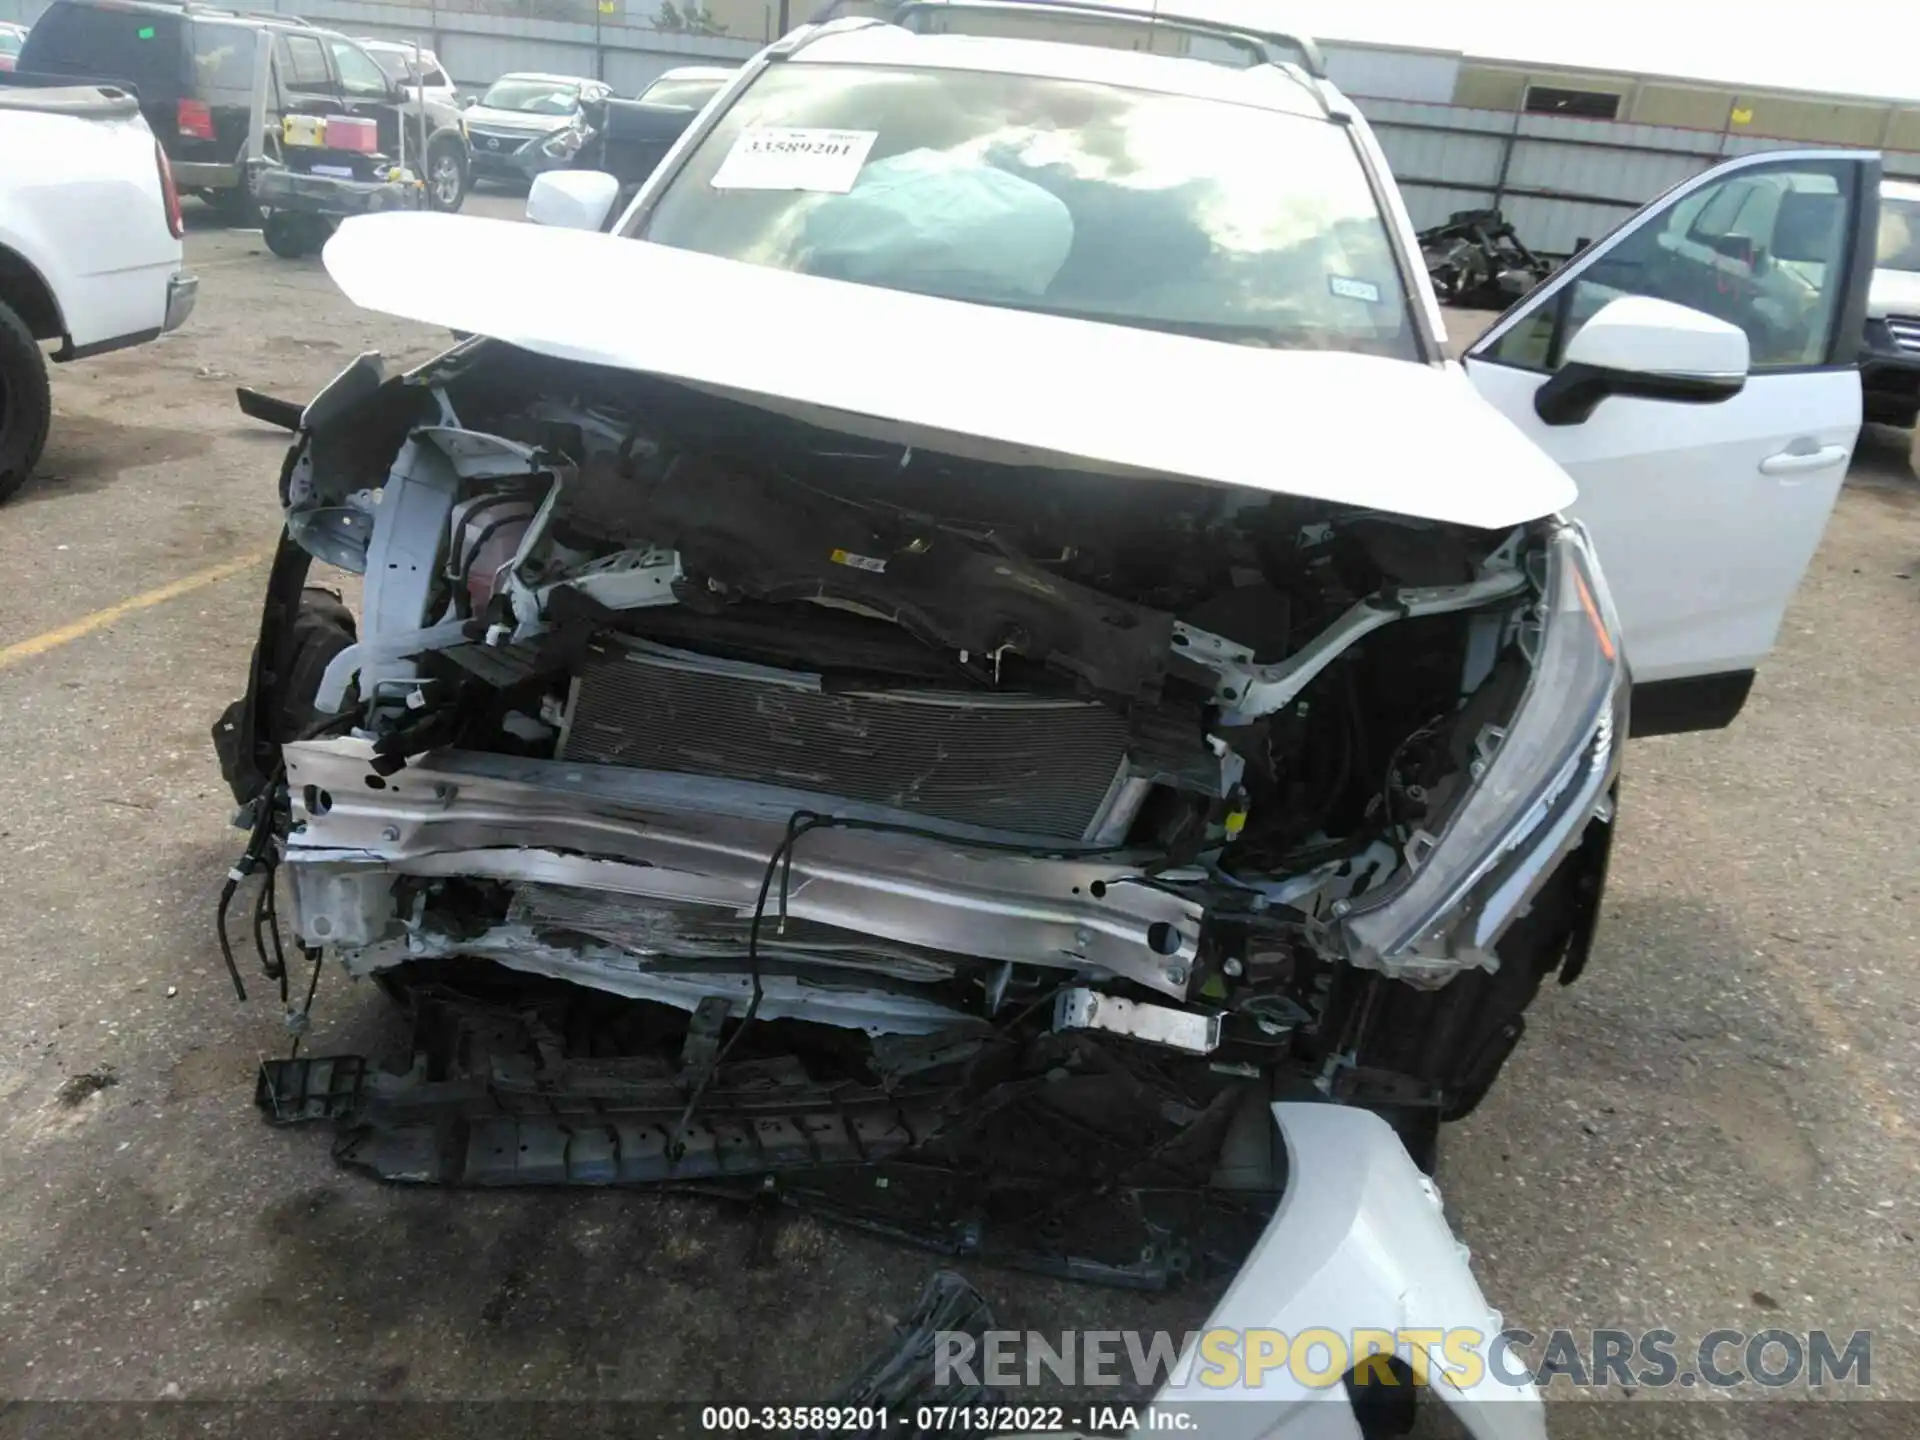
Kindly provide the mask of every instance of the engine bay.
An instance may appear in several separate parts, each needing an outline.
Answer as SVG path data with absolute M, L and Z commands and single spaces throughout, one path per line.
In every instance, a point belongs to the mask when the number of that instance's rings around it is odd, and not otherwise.
M 817 1105 L 823 1066 L 885 1090 L 902 1045 L 939 1103 L 891 1137 L 916 1158 L 964 1112 L 976 1134 L 983 1088 L 1082 1073 L 1181 1120 L 1163 1140 L 1216 1164 L 1231 1117 L 1300 1090 L 1409 1117 L 1410 1135 L 1473 1106 L 1519 1037 L 1519 1013 L 1569 948 L 1579 909 L 1556 878 L 1493 943 L 1467 942 L 1400 970 L 1356 944 L 1348 915 L 1408 887 L 1495 754 L 1535 678 L 1550 523 L 1499 533 L 1016 452 L 959 438 L 932 449 L 674 382 L 470 342 L 403 377 L 364 357 L 302 412 L 281 481 L 288 522 L 249 692 L 216 734 L 260 864 L 289 877 L 296 944 L 468 1028 L 497 1011 L 501 985 L 574 987 L 655 1015 L 639 1055 L 653 1108 L 681 1095 L 679 1121 L 631 1137 L 674 1172 L 709 1100 L 784 1056 L 802 1112 Z M 403 1089 L 355 1114 L 361 1161 L 392 1177 L 518 1184 L 524 1169 L 445 1161 L 467 1089 L 445 1103 Z M 528 1039 L 524 1016 L 498 1035 L 566 1094 L 566 1049 Z M 305 583 L 313 559 L 364 577 L 358 614 Z M 940 1162 L 1005 1175 L 1009 1165 L 961 1145 Z M 736 1175 L 716 1154 L 678 1178 L 703 1184 Z M 604 1110 L 607 1073 L 593 1069 L 576 1099 Z M 1278 1182 L 1264 1153 L 1252 1191 Z
M 1187 860 L 1220 845 L 1225 874 L 1288 871 L 1362 837 L 1399 844 L 1443 807 L 1477 729 L 1514 698 L 1515 665 L 1502 666 L 1528 590 L 1519 539 L 1298 500 L 1133 476 L 981 461 L 870 443 L 664 382 L 499 350 L 400 395 L 416 402 L 386 440 L 394 474 L 341 473 L 377 442 L 362 429 L 341 458 L 321 428 L 289 469 L 290 528 L 319 557 L 368 574 L 367 635 L 329 667 L 317 708 L 344 711 L 348 685 L 388 753 L 418 742 L 778 784 L 1016 837 L 1144 848 Z M 1502 672 L 1508 684 L 1467 707 Z

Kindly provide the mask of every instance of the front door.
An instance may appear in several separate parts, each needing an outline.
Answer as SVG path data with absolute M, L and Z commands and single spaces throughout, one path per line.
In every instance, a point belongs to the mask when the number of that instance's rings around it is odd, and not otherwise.
M 1791 598 L 1817 547 L 1857 441 L 1863 406 L 1857 364 L 1876 228 L 1879 157 L 1828 151 L 1747 156 L 1712 169 L 1655 201 L 1507 312 L 1466 355 L 1466 369 L 1479 391 L 1570 472 L 1581 492 L 1572 514 L 1588 526 L 1617 605 L 1635 683 L 1634 732 L 1640 734 L 1725 725 L 1742 706 L 1755 669 L 1771 649 Z M 1614 395 L 1579 424 L 1549 424 L 1534 411 L 1535 392 L 1561 366 L 1570 337 L 1608 301 L 1627 295 L 1648 296 L 1691 307 L 1741 327 L 1750 338 L 1750 373 L 1742 392 L 1712 405 Z

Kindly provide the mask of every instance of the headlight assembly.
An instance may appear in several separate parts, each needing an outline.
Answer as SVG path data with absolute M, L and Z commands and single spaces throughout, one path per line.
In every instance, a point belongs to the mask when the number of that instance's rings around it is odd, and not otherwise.
M 558 132 L 544 142 L 541 148 L 549 156 L 561 159 L 568 159 L 578 152 L 585 140 L 585 135 L 579 128 L 570 127 Z
M 1338 923 L 1349 961 L 1415 983 L 1437 984 L 1464 968 L 1497 965 L 1491 947 L 1579 838 L 1589 820 L 1604 812 L 1626 734 L 1628 681 L 1616 617 L 1583 528 L 1564 523 L 1547 540 L 1540 600 L 1519 637 L 1534 665 L 1520 702 L 1506 728 L 1489 725 L 1479 735 L 1470 767 L 1474 782 L 1437 837 L 1417 836 L 1408 848 L 1409 871 L 1376 893 L 1355 901 Z

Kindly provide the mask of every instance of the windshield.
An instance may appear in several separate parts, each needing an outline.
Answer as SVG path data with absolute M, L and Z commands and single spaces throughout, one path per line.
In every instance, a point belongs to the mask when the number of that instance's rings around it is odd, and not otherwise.
M 421 51 L 417 59 L 411 52 L 370 49 L 366 51 L 392 80 L 407 84 L 418 84 L 423 79 L 430 84 L 437 83 L 431 74 L 435 64 L 430 52 Z
M 4 28 L 0 28 L 0 55 L 15 56 L 19 54 L 24 39 L 18 32 Z
M 1276 347 L 1341 349 L 1415 359 L 1420 355 L 1389 237 L 1352 141 L 1341 127 L 1299 115 L 1087 83 L 988 73 L 791 64 L 771 68 L 724 115 L 638 224 L 644 239 L 769 267 L 972 301 Z
M 693 109 L 702 108 L 725 84 L 725 80 L 702 78 L 661 78 L 646 88 L 638 98 L 646 103 Z
M 485 92 L 479 103 L 487 108 L 550 116 L 571 114 L 579 107 L 580 87 L 562 82 L 510 76 L 498 80 Z
M 1920 200 L 1890 198 L 1883 195 L 1881 201 L 1877 267 L 1881 268 L 1920 273 Z

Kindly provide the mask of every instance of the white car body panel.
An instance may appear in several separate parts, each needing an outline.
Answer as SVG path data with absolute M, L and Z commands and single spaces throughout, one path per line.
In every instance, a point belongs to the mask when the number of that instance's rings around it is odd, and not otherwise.
M 169 229 L 151 131 L 139 114 L 99 118 L 0 108 L 0 247 L 15 252 L 41 276 L 57 302 L 66 339 L 75 349 L 102 345 L 167 329 L 171 282 L 182 272 L 183 246 Z
M 1497 530 L 1568 506 L 1576 492 L 1564 472 L 1473 392 L 1457 368 L 1325 351 L 1279 351 L 995 308 L 790 273 L 608 235 L 425 212 L 357 217 L 343 224 L 324 251 L 327 269 L 349 298 L 367 309 L 499 339 L 541 354 L 678 378 L 793 413 L 832 412 L 834 424 L 878 438 L 1011 458 L 1014 451 L 1331 501 Z M 753 315 L 753 344 L 715 315 Z M 1365 462 L 1356 464 L 1355 438 L 1366 436 Z M 502 273 L 523 277 L 511 287 L 491 282 Z M 912 335 L 911 363 L 905 363 L 901 335 Z
M 1568 340 L 1565 363 L 1629 370 L 1637 367 L 1662 373 L 1746 378 L 1751 367 L 1751 346 L 1748 334 L 1735 325 L 1705 313 L 1661 299 L 1628 294 L 1609 303 L 1589 319 Z M 1658 351 L 1648 349 L 1649 337 L 1658 337 Z
M 1474 1440 L 1546 1440 L 1544 1407 L 1534 1386 L 1496 1379 L 1487 1350 L 1505 1322 L 1486 1302 L 1461 1245 L 1446 1224 L 1438 1192 L 1411 1160 L 1389 1124 L 1369 1111 L 1323 1103 L 1283 1103 L 1272 1106 L 1287 1151 L 1288 1187 L 1261 1238 L 1201 1331 L 1273 1330 L 1291 1337 L 1322 1327 L 1350 1340 L 1356 1331 L 1473 1330 L 1483 1373 L 1470 1390 L 1448 1381 L 1440 1343 L 1428 1348 L 1429 1395 L 1451 1408 Z M 1344 1385 L 1311 1388 L 1284 1365 L 1267 1370 L 1258 1385 L 1210 1386 L 1206 1362 L 1186 1353 L 1152 1404 L 1157 1410 L 1199 1418 L 1199 1433 L 1221 1440 L 1361 1440 Z M 1170 1427 L 1148 1413 L 1135 1434 L 1165 1433 Z
M 1581 497 L 1570 513 L 1588 526 L 1615 600 L 1635 684 L 1753 671 L 1770 652 L 1794 593 L 1819 544 L 1851 460 L 1863 417 L 1861 384 L 1851 356 L 1836 366 L 1750 375 L 1741 393 L 1719 403 L 1698 405 L 1623 396 L 1608 397 L 1583 423 L 1550 427 L 1534 412 L 1535 395 L 1549 376 L 1486 358 L 1502 336 L 1558 298 L 1582 273 L 1644 227 L 1664 221 L 1674 206 L 1734 170 L 1816 159 L 1827 162 L 1852 158 L 1843 152 L 1771 152 L 1717 166 L 1663 196 L 1567 265 L 1510 310 L 1468 351 L 1465 366 L 1479 392 L 1573 476 Z

